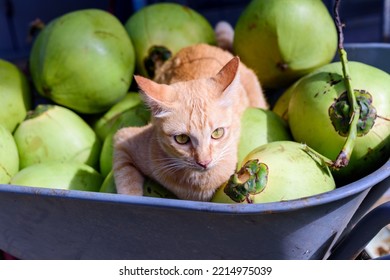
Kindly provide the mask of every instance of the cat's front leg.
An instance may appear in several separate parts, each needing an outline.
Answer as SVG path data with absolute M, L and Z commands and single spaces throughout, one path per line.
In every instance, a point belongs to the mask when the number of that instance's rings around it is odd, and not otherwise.
M 114 137 L 114 147 L 113 170 L 116 187 L 118 193 L 123 194 L 142 196 L 143 194 L 143 189 L 144 177 L 142 173 L 137 169 L 135 159 L 134 153 L 135 153 L 134 149 L 137 149 L 136 141 L 137 129 L 131 128 L 123 128 L 116 133 Z
M 134 166 L 130 165 L 124 165 L 121 167 L 117 167 L 114 173 L 115 185 L 116 185 L 117 193 L 122 194 L 141 196 L 143 195 L 143 189 L 144 177 Z

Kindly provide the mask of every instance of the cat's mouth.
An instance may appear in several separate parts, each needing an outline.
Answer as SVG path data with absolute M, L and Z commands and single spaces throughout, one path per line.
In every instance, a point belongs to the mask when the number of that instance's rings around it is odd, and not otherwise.
M 202 173 L 205 172 L 209 171 L 211 168 L 206 167 L 206 168 L 199 167 L 195 167 L 195 170 Z
M 205 172 L 211 170 L 214 165 L 211 161 L 206 163 L 202 162 L 196 162 L 192 164 L 192 167 L 196 170 L 200 172 Z

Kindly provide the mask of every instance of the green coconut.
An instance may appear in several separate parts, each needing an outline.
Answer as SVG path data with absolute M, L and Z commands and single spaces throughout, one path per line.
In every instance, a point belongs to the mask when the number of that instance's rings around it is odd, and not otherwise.
M 67 108 L 57 105 L 38 105 L 34 111 L 30 111 L 25 120 L 19 125 L 14 134 L 14 138 L 19 152 L 21 169 L 33 164 L 38 163 L 52 161 L 74 161 L 87 164 L 96 168 L 98 165 L 101 146 L 101 142 L 93 130 L 79 115 Z
M 135 13 L 129 18 L 125 24 L 126 29 L 131 38 L 134 46 L 136 57 L 136 71 L 142 75 L 153 78 L 156 67 L 175 54 L 182 48 L 199 43 L 215 44 L 216 40 L 213 28 L 207 20 L 200 14 L 191 8 L 175 3 L 156 3 L 145 7 Z
M 25 76 L 16 66 L 10 62 L 0 59 L 0 124 L 6 128 L 12 133 L 18 124 L 23 121 L 27 113 L 27 111 L 31 109 L 31 97 L 29 85 Z
M 291 97 L 294 91 L 293 90 L 297 82 L 295 82 L 295 83 L 282 92 L 278 98 L 277 99 L 272 109 L 273 112 L 279 116 L 285 121 L 288 122 L 288 108 Z
M 92 191 L 98 192 L 102 183 L 104 178 L 94 169 L 86 164 L 75 162 L 46 162 L 44 163 L 37 163 L 20 170 L 20 171 L 13 176 L 10 183 L 13 185 L 24 186 L 47 188 L 71 190 Z
M 103 176 L 107 176 L 111 171 L 113 166 L 113 152 L 114 154 L 113 139 L 114 133 L 110 133 L 105 139 L 102 146 L 99 160 L 100 172 Z
M 346 97 L 346 87 L 343 79 L 342 66 L 340 62 L 336 62 L 324 66 L 299 80 L 292 90 L 292 93 L 288 108 L 288 120 L 290 129 L 295 140 L 306 144 L 331 160 L 335 160 L 340 152 L 347 138 L 350 121 L 349 113 L 350 109 Z M 338 185 L 348 183 L 367 175 L 381 166 L 390 156 L 390 75 L 380 69 L 358 62 L 348 61 L 349 77 L 351 79 L 356 100 L 361 109 L 358 124 L 358 133 L 352 153 L 347 166 L 332 171 Z
M 108 134 L 111 134 L 115 132 L 120 128 L 127 126 L 142 126 L 146 124 L 150 121 L 150 113 L 149 109 L 145 106 L 140 96 L 137 92 L 129 92 L 125 97 L 112 107 L 101 117 L 93 124 L 93 128 L 101 140 L 104 141 Z
M 117 193 L 115 182 L 112 171 L 110 171 L 105 177 L 105 178 L 99 190 L 99 192 L 106 193 Z
M 19 157 L 17 147 L 11 132 L 6 128 L 2 125 L 0 125 L 0 184 L 9 184 L 10 180 L 19 170 Z
M 287 86 L 302 76 L 325 64 L 330 63 L 336 53 L 337 47 L 337 34 L 334 22 L 327 8 L 321 0 L 274 0 L 270 1 L 258 0 L 252 0 L 244 10 L 236 23 L 233 47 L 234 51 L 246 65 L 255 71 L 265 88 L 281 88 Z
M 293 140 L 287 126 L 287 123 L 272 111 L 258 108 L 247 108 L 241 118 L 241 131 L 238 149 L 238 164 L 241 164 L 245 156 L 254 149 L 262 145 L 270 142 L 286 140 Z
M 228 182 L 219 188 L 214 195 L 211 201 L 225 203 L 256 203 L 277 202 L 305 198 L 334 190 L 336 185 L 328 165 L 314 152 L 305 145 L 292 141 L 277 141 L 260 146 L 249 153 L 236 173 L 232 175 Z
M 113 162 L 113 139 L 114 135 L 120 128 L 127 127 L 138 127 L 146 125 L 150 120 L 150 112 L 140 98 L 138 93 L 129 93 L 123 100 L 115 105 L 94 124 L 94 130 L 103 142 L 99 160 L 100 170 L 103 176 L 106 176 L 112 168 Z
M 126 95 L 131 83 L 135 65 L 134 49 L 130 39 L 122 23 L 113 15 L 102 10 L 92 9 L 86 9 L 68 13 L 53 20 L 39 33 L 33 45 L 30 56 L 30 70 L 35 87 L 40 94 L 63 106 L 68 107 L 80 113 L 90 114 L 104 112 Z
M 118 114 L 116 117 L 107 122 L 105 125 L 100 127 L 100 129 L 94 131 L 102 132 L 101 137 L 105 137 L 103 141 L 102 149 L 101 150 L 99 163 L 100 165 L 100 172 L 105 176 L 112 169 L 113 159 L 113 138 L 115 134 L 120 128 L 127 127 L 138 127 L 146 125 L 150 120 L 150 111 L 141 103 L 134 107 Z

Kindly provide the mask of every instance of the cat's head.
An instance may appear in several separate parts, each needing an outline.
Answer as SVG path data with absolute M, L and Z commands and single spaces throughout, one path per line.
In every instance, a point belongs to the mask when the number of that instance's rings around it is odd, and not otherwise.
M 209 170 L 222 161 L 236 160 L 236 149 L 239 131 L 239 116 L 236 112 L 240 93 L 239 60 L 237 56 L 230 61 L 213 77 L 174 83 L 170 85 L 160 84 L 140 76 L 134 76 L 144 98 L 152 113 L 152 120 L 158 135 L 156 140 L 172 162 L 190 169 L 201 171 Z

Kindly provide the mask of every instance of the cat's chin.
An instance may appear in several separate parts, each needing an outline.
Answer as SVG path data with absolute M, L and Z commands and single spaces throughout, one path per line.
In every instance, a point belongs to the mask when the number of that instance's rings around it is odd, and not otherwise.
M 212 170 L 212 167 L 206 167 L 206 168 L 198 166 L 194 166 L 193 169 L 195 172 L 204 173 L 208 172 L 208 171 Z

